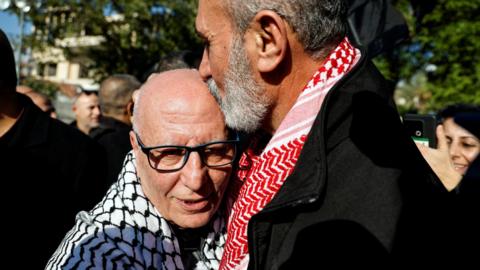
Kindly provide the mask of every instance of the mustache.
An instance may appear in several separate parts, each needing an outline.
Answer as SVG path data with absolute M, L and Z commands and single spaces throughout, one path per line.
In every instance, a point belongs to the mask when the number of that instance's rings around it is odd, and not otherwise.
M 213 79 L 211 78 L 210 77 L 207 81 L 207 86 L 211 94 L 212 94 L 219 105 L 222 106 L 222 99 L 220 95 L 220 91 L 217 85 Z

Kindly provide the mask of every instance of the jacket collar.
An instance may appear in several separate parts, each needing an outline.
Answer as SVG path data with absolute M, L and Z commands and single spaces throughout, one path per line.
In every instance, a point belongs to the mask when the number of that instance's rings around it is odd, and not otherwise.
M 276 195 L 272 200 L 260 213 L 267 213 L 280 208 L 288 207 L 292 207 L 303 204 L 313 203 L 319 199 L 326 186 L 326 175 L 328 168 L 326 161 L 326 150 L 327 145 L 326 138 L 326 117 L 327 111 L 333 110 L 329 103 L 331 96 L 336 94 L 336 90 L 357 74 L 357 70 L 363 67 L 367 62 L 367 54 L 364 48 L 359 48 L 361 52 L 361 57 L 359 61 L 345 77 L 339 81 L 327 95 L 319 114 L 317 116 L 296 164 L 295 168 L 291 175 L 287 178 L 284 184 Z

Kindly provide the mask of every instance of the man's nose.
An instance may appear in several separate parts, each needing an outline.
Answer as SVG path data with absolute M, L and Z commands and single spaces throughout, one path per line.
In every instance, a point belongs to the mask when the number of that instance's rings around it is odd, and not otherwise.
M 199 68 L 199 72 L 201 76 L 204 81 L 207 81 L 211 76 L 210 64 L 208 58 L 208 53 L 206 48 L 204 48 L 204 49 L 201 61 Z
M 206 175 L 206 167 L 203 163 L 200 156 L 197 152 L 191 152 L 186 164 L 182 169 L 182 180 L 183 184 L 193 191 L 198 191 L 202 189 Z
M 98 116 L 101 115 L 101 111 L 99 107 L 95 107 L 94 109 L 93 107 L 93 114 L 94 116 Z

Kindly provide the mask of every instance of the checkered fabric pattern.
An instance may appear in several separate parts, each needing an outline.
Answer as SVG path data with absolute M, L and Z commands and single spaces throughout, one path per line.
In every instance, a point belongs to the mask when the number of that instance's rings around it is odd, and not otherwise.
M 144 194 L 137 176 L 134 156 L 131 151 L 127 156 L 117 182 L 113 184 L 102 201 L 92 210 L 88 212 L 82 211 L 76 216 L 76 225 L 66 236 L 48 263 L 46 269 L 184 269 L 181 257 L 181 250 L 176 237 L 168 221 L 163 218 Z M 201 259 L 197 264 L 196 269 L 218 269 L 225 241 L 225 220 L 217 214 L 209 224 L 211 231 L 203 242 Z
M 248 222 L 252 216 L 259 212 L 271 201 L 293 170 L 305 142 L 327 94 L 332 88 L 359 60 L 361 53 L 349 43 L 346 37 L 330 54 L 322 65 L 307 84 L 267 145 L 264 149 L 258 149 L 255 139 L 242 156 L 239 162 L 240 168 L 246 168 L 237 172 L 238 181 L 243 182 L 239 191 L 231 212 L 228 224 L 228 237 L 225 247 L 225 252 L 219 269 L 246 269 L 249 261 L 247 232 Z

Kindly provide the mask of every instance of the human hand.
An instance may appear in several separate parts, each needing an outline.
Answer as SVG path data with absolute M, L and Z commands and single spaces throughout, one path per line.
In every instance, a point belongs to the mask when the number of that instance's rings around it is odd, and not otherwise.
M 445 135 L 443 125 L 438 125 L 436 131 L 438 143 L 438 148 L 436 149 L 428 147 L 419 143 L 416 143 L 417 147 L 421 153 L 424 158 L 432 169 L 439 178 L 448 191 L 452 190 L 458 185 L 462 178 L 462 175 L 455 170 L 452 160 L 449 153 L 449 149 L 446 136 Z

